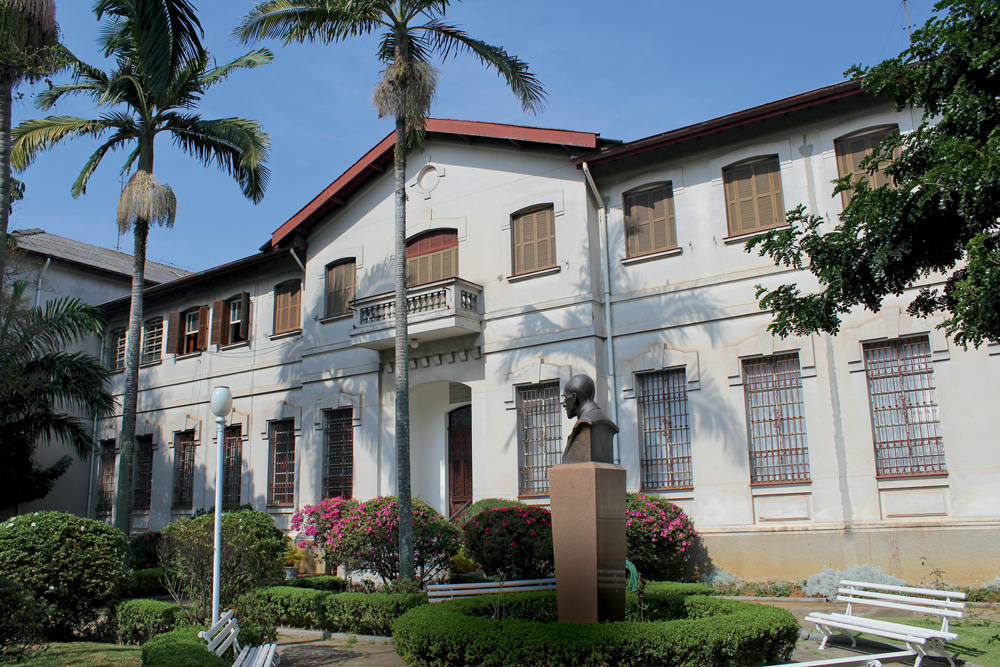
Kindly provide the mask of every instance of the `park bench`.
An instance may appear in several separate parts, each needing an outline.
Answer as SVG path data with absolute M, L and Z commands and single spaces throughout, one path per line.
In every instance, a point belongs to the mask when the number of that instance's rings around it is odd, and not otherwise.
M 847 603 L 846 613 L 826 613 L 814 612 L 807 615 L 804 620 L 813 623 L 824 636 L 819 649 L 825 648 L 828 640 L 837 631 L 848 634 L 854 647 L 856 643 L 853 633 L 863 633 L 887 639 L 904 642 L 909 650 L 917 656 L 914 667 L 919 667 L 922 660 L 931 651 L 947 659 L 953 667 L 955 663 L 953 657 L 945 648 L 946 642 L 956 640 L 959 636 L 949 630 L 949 619 L 963 617 L 965 593 L 843 580 L 839 583 L 836 601 Z M 939 617 L 943 620 L 939 629 L 920 628 L 902 623 L 867 618 L 854 613 L 859 606 L 901 610 L 915 612 Z
M 464 584 L 431 584 L 427 586 L 428 599 L 430 603 L 442 602 L 446 600 L 469 597 L 479 595 L 507 592 L 519 592 L 556 590 L 555 578 L 539 579 L 507 581 L 486 581 Z
M 273 643 L 264 645 L 241 647 L 237 639 L 239 628 L 234 617 L 234 610 L 230 610 L 221 616 L 219 620 L 206 631 L 199 632 L 199 636 L 206 640 L 208 650 L 220 657 L 231 645 L 234 650 L 235 660 L 232 667 L 266 667 L 279 665 L 280 657 L 277 653 L 277 644 Z
M 787 663 L 780 665 L 775 665 L 770 667 L 882 667 L 886 664 L 896 664 L 913 657 L 914 653 L 909 650 L 883 653 L 859 655 L 822 660 L 793 663 Z

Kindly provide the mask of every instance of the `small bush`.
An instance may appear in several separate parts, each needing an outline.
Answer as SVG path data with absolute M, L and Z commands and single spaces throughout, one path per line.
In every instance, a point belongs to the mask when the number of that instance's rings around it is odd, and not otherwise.
M 241 645 L 253 646 L 276 642 L 277 636 L 278 607 L 266 596 L 266 589 L 255 589 L 239 597 L 234 606 L 236 618 L 239 624 L 240 631 L 239 638 Z
M 479 563 L 488 576 L 511 580 L 532 579 L 551 576 L 554 570 L 552 532 L 550 512 L 544 508 L 536 506 L 500 507 L 479 513 L 466 524 L 464 529 L 466 546 L 469 555 Z
M 17 662 L 42 648 L 44 644 L 44 627 L 41 620 L 47 613 L 43 603 L 36 599 L 30 591 L 20 583 L 0 577 L 0 663 Z
M 348 580 L 336 576 L 328 575 L 321 575 L 317 576 L 302 577 L 285 581 L 281 585 L 286 587 L 305 588 L 333 592 L 343 592 L 347 590 Z
M 134 570 L 139 570 L 156 567 L 160 565 L 160 561 L 158 553 L 158 549 L 161 539 L 161 533 L 158 531 L 147 531 L 133 536 L 129 541 L 130 559 L 131 568 Z
M 654 580 L 678 580 L 697 537 L 693 524 L 678 506 L 664 499 L 630 492 L 626 496 L 626 543 L 627 557 L 636 567 L 643 578 Z
M 49 607 L 43 622 L 47 634 L 54 639 L 70 638 L 76 629 L 95 620 L 99 609 L 121 592 L 126 580 L 124 565 L 127 555 L 127 541 L 121 531 L 97 521 L 59 512 L 39 512 L 14 517 L 0 524 L 0 571 L 12 580 L 22 584 Z
M 179 605 L 155 600 L 138 599 L 125 601 L 115 605 L 110 609 L 106 621 L 108 630 L 118 644 L 142 644 L 157 635 L 188 624 L 184 611 Z
M 335 593 L 310 589 L 276 586 L 260 591 L 259 604 L 273 610 L 277 625 L 337 632 L 350 632 L 362 634 L 389 635 L 393 621 L 412 607 L 426 603 L 426 596 L 421 594 L 363 593 Z
M 201 627 L 181 627 L 154 637 L 141 646 L 142 667 L 231 667 L 232 660 L 226 660 L 208 651 L 206 641 L 198 636 L 198 632 L 207 628 Z
M 889 574 L 879 566 L 868 564 L 855 564 L 842 571 L 825 568 L 820 572 L 812 575 L 808 578 L 803 589 L 805 595 L 811 597 L 817 596 L 831 599 L 836 597 L 838 584 L 842 580 L 849 580 L 880 584 L 895 585 L 905 585 L 905 581 Z
M 463 527 L 470 521 L 480 513 L 499 508 L 516 507 L 530 507 L 522 501 L 497 498 L 488 498 L 479 500 L 471 504 L 460 516 L 458 520 L 458 524 Z
M 164 571 L 162 567 L 154 567 L 145 569 L 129 571 L 123 597 L 136 598 L 157 596 L 167 594 L 164 576 Z

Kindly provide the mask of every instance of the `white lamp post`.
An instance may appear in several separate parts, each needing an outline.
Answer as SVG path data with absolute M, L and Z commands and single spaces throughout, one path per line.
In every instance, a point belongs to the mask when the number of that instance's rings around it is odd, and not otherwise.
M 217 451 L 215 515 L 214 534 L 214 555 L 212 609 L 212 624 L 214 625 L 220 618 L 221 537 L 222 490 L 223 478 L 225 419 L 232 409 L 233 400 L 231 392 L 228 386 L 219 386 L 214 389 L 211 398 L 211 408 L 218 426 Z

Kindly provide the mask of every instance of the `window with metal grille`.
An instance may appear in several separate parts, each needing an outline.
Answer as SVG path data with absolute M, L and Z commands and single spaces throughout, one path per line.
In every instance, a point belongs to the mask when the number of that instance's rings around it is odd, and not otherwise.
M 672 183 L 662 185 L 636 192 L 624 194 L 624 209 L 627 245 L 627 256 L 632 257 L 670 249 L 677 247 L 673 200 Z
M 275 287 L 274 296 L 274 333 L 279 334 L 299 330 L 301 326 L 300 308 L 301 300 L 301 281 L 296 279 L 281 284 Z
M 118 329 L 113 332 L 111 339 L 111 347 L 108 367 L 112 370 L 122 370 L 125 368 L 126 342 L 127 337 L 125 329 Z
M 108 439 L 100 442 L 101 453 L 97 494 L 96 512 L 98 517 L 105 518 L 111 515 L 114 503 L 115 466 L 116 462 L 115 439 Z
M 859 166 L 861 161 L 872 153 L 886 137 L 899 130 L 897 126 L 879 128 L 878 130 L 835 140 L 835 151 L 839 176 L 844 177 L 853 174 L 855 180 L 866 180 L 873 189 L 884 185 L 893 186 L 892 179 L 882 170 L 891 163 L 887 162 L 880 163 L 879 170 L 873 174 L 862 171 Z M 846 190 L 841 192 L 842 202 L 845 207 L 850 203 L 854 191 Z M 894 157 L 898 157 L 900 152 L 897 148 Z
M 193 429 L 175 433 L 174 438 L 174 482 L 173 509 L 191 509 L 193 505 L 193 495 L 195 460 L 195 433 Z
M 554 267 L 556 263 L 554 208 L 549 205 L 513 215 L 512 223 L 513 251 L 513 273 L 517 275 Z
M 686 375 L 685 368 L 638 374 L 636 377 L 639 391 L 638 402 L 640 433 L 642 445 L 641 472 L 641 485 L 644 490 L 691 488 L 693 483 Z
M 519 458 L 519 495 L 526 496 L 546 495 L 549 491 L 548 468 L 560 462 L 563 445 L 561 433 L 561 411 L 558 382 L 517 387 L 517 419 Z
M 153 446 L 152 435 L 144 435 L 135 437 L 134 467 L 133 478 L 133 499 L 132 508 L 136 510 L 150 510 L 153 469 Z
M 801 375 L 798 354 L 794 353 L 743 361 L 751 476 L 751 483 L 759 484 L 810 481 L 810 476 Z
M 723 176 L 729 234 L 735 236 L 785 225 L 785 215 L 780 174 L 779 159 L 775 156 L 746 161 L 723 169 Z
M 160 360 L 162 351 L 163 341 L 163 318 L 153 318 L 146 321 L 143 327 L 141 358 L 140 360 L 142 364 L 152 363 Z
M 929 341 L 925 336 L 863 345 L 872 419 L 877 475 L 882 476 L 903 476 L 946 472 L 944 454 Z
M 324 411 L 324 443 L 325 447 L 324 468 L 324 498 L 334 497 L 351 498 L 353 491 L 353 408 L 348 407 Z
M 356 283 L 356 260 L 352 258 L 348 260 L 342 260 L 327 266 L 326 271 L 326 316 L 330 317 L 349 313 L 352 309 L 350 303 L 355 299 Z
M 294 419 L 269 422 L 270 463 L 268 492 L 268 504 L 272 506 L 286 506 L 294 504 L 295 452 L 294 429 Z
M 242 424 L 235 424 L 224 427 L 224 436 L 223 491 L 223 508 L 238 507 L 241 503 L 242 457 Z

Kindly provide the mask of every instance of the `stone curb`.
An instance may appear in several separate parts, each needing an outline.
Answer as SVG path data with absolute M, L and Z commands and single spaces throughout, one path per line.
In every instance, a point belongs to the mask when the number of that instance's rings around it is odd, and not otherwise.
M 326 640 L 341 640 L 345 641 L 353 638 L 358 643 L 370 643 L 394 645 L 394 638 L 380 636 L 349 633 L 343 633 L 293 628 L 280 627 L 276 629 L 280 635 L 303 638 Z

